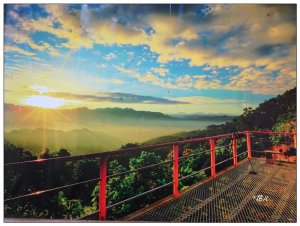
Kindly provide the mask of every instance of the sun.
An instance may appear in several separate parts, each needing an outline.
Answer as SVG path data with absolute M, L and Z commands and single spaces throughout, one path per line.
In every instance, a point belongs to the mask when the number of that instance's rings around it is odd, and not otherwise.
M 35 96 L 31 96 L 25 99 L 24 102 L 26 105 L 38 107 L 43 108 L 51 108 L 49 109 L 57 108 L 64 105 L 66 102 L 65 100 L 61 98 L 56 98 L 47 96 L 37 95 L 33 95 Z

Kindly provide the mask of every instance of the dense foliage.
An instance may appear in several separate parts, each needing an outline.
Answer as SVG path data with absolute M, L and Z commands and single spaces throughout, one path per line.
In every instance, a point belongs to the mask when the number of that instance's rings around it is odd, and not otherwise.
M 172 148 L 161 148 L 149 151 L 127 152 L 118 156 L 114 156 L 109 159 L 108 175 L 113 175 L 127 171 L 129 172 L 122 175 L 110 177 L 107 183 L 107 194 L 108 206 L 166 184 L 172 181 Z M 99 158 L 73 161 L 57 161 L 49 163 L 40 163 L 5 167 L 4 176 L 4 195 L 5 199 L 45 190 L 99 177 Z M 98 210 L 98 196 L 99 190 L 97 180 L 64 189 L 38 194 L 20 199 L 5 202 L 4 211 L 6 217 L 62 218 L 76 219 L 94 212 Z M 206 130 L 201 130 L 179 133 L 174 135 L 161 137 L 148 141 L 143 144 L 159 143 L 237 132 L 235 131 L 253 130 L 296 131 L 296 88 L 286 92 L 259 105 L 256 109 L 246 108 L 240 117 L 222 125 L 209 125 Z M 190 144 L 179 147 L 180 163 L 179 172 L 181 177 L 185 177 L 209 166 L 210 160 L 209 145 L 207 141 L 200 144 Z M 116 219 L 172 194 L 172 184 L 131 201 L 126 202 L 108 210 L 109 219 Z M 39 156 L 30 151 L 6 142 L 4 148 L 4 163 L 20 162 L 42 158 L 49 158 L 70 156 L 69 152 L 63 148 L 55 152 L 51 152 L 47 149 Z M 231 138 L 224 138 L 216 141 L 216 161 L 220 162 L 232 156 Z M 210 170 L 205 170 L 179 181 L 181 190 L 209 176 Z M 245 137 L 238 137 L 238 151 L 246 149 Z M 283 136 L 271 136 L 271 145 L 282 142 Z M 217 166 L 217 171 L 222 170 L 233 163 L 229 161 Z M 139 147 L 138 143 L 130 143 L 121 147 L 122 149 Z M 133 170 L 153 164 L 157 164 L 153 167 L 137 171 Z M 259 144 L 253 143 L 252 149 L 260 148 Z

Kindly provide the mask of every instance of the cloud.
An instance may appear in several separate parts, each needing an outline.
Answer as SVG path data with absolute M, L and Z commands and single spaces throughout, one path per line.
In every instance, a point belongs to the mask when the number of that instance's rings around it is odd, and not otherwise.
M 194 86 L 194 81 L 190 75 L 183 75 L 185 76 L 178 77 L 176 80 L 176 85 L 181 88 L 189 88 Z
M 171 89 L 185 90 L 190 88 L 201 89 L 220 89 L 224 88 L 221 84 L 220 80 L 216 78 L 212 79 L 208 79 L 206 75 L 199 75 L 193 76 L 186 74 L 187 75 L 177 77 L 177 79 L 172 84 L 172 80 L 169 78 L 165 78 L 157 77 L 153 74 L 148 72 L 144 75 L 141 74 L 133 70 L 118 66 L 115 66 L 118 71 L 119 69 L 119 72 L 127 74 L 135 78 L 139 81 L 144 83 L 148 83 L 148 82 L 154 85 L 163 87 Z
M 199 90 L 202 89 L 202 90 L 209 89 L 222 89 L 221 81 L 220 80 L 216 78 L 212 79 L 208 79 L 208 76 L 206 75 L 197 75 L 193 76 L 187 75 L 183 75 L 185 76 L 178 77 L 176 80 L 176 86 L 179 86 L 177 87 L 185 89 L 190 88 L 194 88 Z
M 44 6 L 45 10 L 49 13 L 48 17 L 35 20 L 24 20 L 20 21 L 22 29 L 28 31 L 45 31 L 53 34 L 60 38 L 64 38 L 68 40 L 63 46 L 76 49 L 82 46 L 92 48 L 93 44 L 142 45 L 148 45 L 151 51 L 159 54 L 158 61 L 164 63 L 175 60 L 189 59 L 192 66 L 199 66 L 206 64 L 220 66 L 237 66 L 246 67 L 252 64 L 261 65 L 260 62 L 267 64 L 273 60 L 268 58 L 263 61 L 257 60 L 257 56 L 252 50 L 267 44 L 287 44 L 286 48 L 294 48 L 296 42 L 295 5 L 283 5 L 271 7 L 267 5 L 243 4 L 219 5 L 176 5 L 172 6 L 175 13 L 171 13 L 168 5 L 143 6 L 139 5 L 108 5 L 91 8 L 83 3 L 80 10 L 68 10 L 68 5 L 60 4 L 49 4 Z M 61 28 L 53 28 L 54 22 L 61 23 Z M 203 16 L 196 13 L 201 11 Z
M 117 59 L 117 57 L 114 53 L 110 53 L 103 57 L 104 60 L 109 61 L 113 59 Z
M 123 80 L 117 79 L 112 79 L 112 81 L 111 79 L 112 83 L 117 84 L 122 84 L 125 82 Z
M 126 93 L 122 93 L 118 92 L 114 93 L 102 92 L 100 92 L 95 95 L 87 95 L 70 93 L 60 92 L 46 92 L 48 93 L 43 93 L 43 95 L 70 100 L 98 102 L 103 102 L 124 103 L 132 103 L 153 104 L 171 104 L 175 105 L 180 104 L 189 104 L 188 102 L 171 100 L 164 98 L 160 98 L 149 96 L 144 96 Z
M 49 13 L 48 17 L 35 20 L 24 20 L 20 21 L 22 29 L 28 31 L 44 31 L 54 34 L 58 37 L 68 39 L 64 46 L 70 48 L 77 48 L 81 46 L 92 48 L 93 44 L 148 45 L 152 51 L 159 54 L 158 62 L 168 62 L 172 60 L 189 59 L 191 65 L 202 65 L 206 63 L 219 66 L 230 65 L 249 65 L 254 60 L 250 50 L 266 44 L 278 44 L 283 43 L 295 46 L 296 29 L 295 24 L 295 5 L 273 7 L 262 5 L 233 4 L 229 5 L 184 5 L 184 11 L 179 16 L 170 12 L 168 5 L 143 6 L 139 5 L 109 5 L 92 8 L 87 5 L 83 4 L 80 10 L 68 10 L 68 5 L 60 4 L 49 4 L 44 6 L 45 10 Z M 222 55 L 222 48 L 230 41 L 236 40 L 241 45 L 225 50 L 232 54 Z M 60 29 L 52 27 L 55 22 L 61 23 Z M 174 10 L 180 10 L 179 6 L 173 5 Z M 197 10 L 203 13 L 202 17 L 197 14 Z
M 220 99 L 208 97 L 202 96 L 191 96 L 189 97 L 184 97 L 174 98 L 170 98 L 171 100 L 178 101 L 189 102 L 195 104 L 221 104 L 236 103 L 240 103 L 245 101 L 234 99 Z
M 50 90 L 45 86 L 41 86 L 33 84 L 29 86 L 30 89 L 36 91 L 40 94 L 42 94 L 47 92 Z
M 274 76 L 274 72 L 267 69 L 269 68 L 261 69 L 254 67 L 250 67 L 245 69 L 240 73 L 236 76 L 230 77 L 230 83 L 226 84 L 224 88 L 234 90 L 250 91 L 257 94 L 278 94 L 282 93 L 287 90 L 296 87 L 296 74 L 295 70 L 291 70 L 283 68 L 283 69 L 277 73 L 280 75 Z
M 57 48 L 45 43 L 41 44 L 33 42 L 27 35 L 40 31 L 49 33 L 65 40 L 60 45 L 71 50 L 82 48 L 92 49 L 95 44 L 120 46 L 125 45 L 145 47 L 157 56 L 158 63 L 166 64 L 175 61 L 187 60 L 190 66 L 205 66 L 205 70 L 212 71 L 217 74 L 219 68 L 235 66 L 242 70 L 252 67 L 266 67 L 268 72 L 261 73 L 258 69 L 251 71 L 256 80 L 251 80 L 251 84 L 248 88 L 243 84 L 250 79 L 245 73 L 241 73 L 238 77 L 234 76 L 228 81 L 221 82 L 219 78 L 210 79 L 193 77 L 190 79 L 181 75 L 175 85 L 163 78 L 169 73 L 165 68 L 154 67 L 149 73 L 143 75 L 132 70 L 125 72 L 136 78 L 138 81 L 172 89 L 186 89 L 190 88 L 203 89 L 222 89 L 249 90 L 249 87 L 254 87 L 255 92 L 260 92 L 258 88 L 262 81 L 268 81 L 272 84 L 280 85 L 279 91 L 287 88 L 282 84 L 274 83 L 274 80 L 288 82 L 288 87 L 294 84 L 296 63 L 296 5 L 227 4 L 223 5 L 216 4 L 208 5 L 172 5 L 171 10 L 169 5 L 102 5 L 92 7 L 82 4 L 80 9 L 70 9 L 69 5 L 61 4 L 46 4 L 42 6 L 48 15 L 44 17 L 34 18 L 22 18 L 18 15 L 16 10 L 10 10 L 7 15 L 16 21 L 14 28 L 6 29 L 5 36 L 9 37 L 16 44 L 26 43 L 33 49 L 39 51 L 48 51 L 51 55 L 56 56 L 60 54 Z M 32 55 L 16 45 L 10 44 L 14 50 L 23 54 Z M 261 89 L 262 93 L 275 93 L 269 88 Z M 115 59 L 112 53 L 103 57 L 107 60 Z M 275 71 L 280 71 L 276 79 L 271 74 Z M 135 66 L 143 66 L 142 62 L 138 61 Z M 262 80 L 258 79 L 261 74 Z M 57 28 L 56 24 L 61 24 Z
M 161 68 L 151 68 L 152 71 L 157 74 L 163 77 L 166 76 L 167 73 L 169 73 L 169 69 L 164 68 L 160 67 Z
M 174 85 L 167 81 L 157 77 L 151 73 L 149 72 L 145 74 L 147 75 L 143 75 L 136 71 L 122 67 L 118 66 L 115 66 L 116 69 L 120 72 L 128 75 L 135 78 L 139 81 L 143 83 L 148 83 L 148 82 L 154 85 L 164 87 L 170 89 L 177 89 L 179 88 L 175 85 Z
M 260 5 L 247 5 L 241 4 L 239 5 L 224 5 L 226 6 L 213 5 L 209 15 L 210 19 L 208 20 L 199 21 L 198 27 L 195 25 L 190 27 L 190 39 L 184 35 L 184 30 L 177 29 L 172 27 L 174 23 L 154 16 L 150 22 L 154 30 L 156 31 L 170 24 L 169 28 L 160 33 L 154 32 L 150 46 L 151 50 L 159 54 L 158 61 L 164 63 L 174 60 L 186 59 L 190 59 L 190 66 L 200 66 L 206 64 L 212 65 L 220 67 L 231 66 L 247 67 L 251 65 L 261 66 L 266 65 L 274 61 L 273 57 L 265 56 L 258 57 L 253 50 L 265 44 L 285 44 L 286 51 L 295 48 L 295 32 L 296 30 L 295 23 L 290 21 L 288 14 L 296 7 L 292 6 L 287 10 L 283 10 L 279 7 L 270 8 Z M 176 39 L 176 35 L 182 36 L 175 45 L 172 40 Z M 184 24 L 188 22 L 183 19 L 178 23 Z M 295 62 L 295 54 L 291 53 L 292 59 Z M 270 12 L 273 12 L 270 18 L 266 18 Z M 175 18 L 170 18 L 171 21 L 179 21 Z M 292 11 L 291 18 L 295 15 Z M 174 36 L 174 30 L 177 30 Z M 270 30 L 272 32 L 265 32 Z
M 266 44 L 258 47 L 254 50 L 258 56 L 267 56 L 277 54 L 275 55 L 281 56 L 285 56 L 289 54 L 289 48 L 286 47 L 288 46 L 281 44 Z
M 32 19 L 23 19 L 18 21 L 18 28 L 21 30 L 32 33 L 39 31 L 42 32 L 47 32 L 54 35 L 58 38 L 63 38 L 68 41 L 61 44 L 64 48 L 77 49 L 83 46 L 87 48 L 93 48 L 93 42 L 87 34 L 87 28 L 81 28 L 82 21 L 80 21 L 81 15 L 81 11 L 67 11 L 66 5 L 60 4 L 46 4 L 42 6 L 49 15 L 47 17 L 43 17 L 36 20 Z M 54 27 L 54 23 L 60 24 L 60 27 Z
M 4 45 L 4 52 L 17 52 L 24 55 L 30 56 L 34 56 L 35 54 L 36 53 L 29 52 L 22 49 L 16 46 L 10 45 Z
M 96 66 L 95 64 L 96 68 L 103 69 L 107 68 L 109 66 L 106 64 L 96 64 Z
M 205 79 L 206 77 L 206 76 L 200 75 L 199 76 L 195 76 L 193 77 L 198 79 L 195 81 L 194 88 L 199 89 L 222 89 L 221 81 L 218 79 L 209 80 Z
M 39 51 L 43 52 L 44 51 L 48 51 L 49 54 L 53 56 L 61 56 L 61 55 L 57 49 L 53 47 L 48 43 L 47 42 L 43 42 L 41 45 L 37 45 L 29 36 L 28 32 L 24 31 L 20 31 L 20 30 L 14 27 L 6 25 L 5 28 L 5 38 L 18 44 L 26 44 L 32 49 L 35 51 Z

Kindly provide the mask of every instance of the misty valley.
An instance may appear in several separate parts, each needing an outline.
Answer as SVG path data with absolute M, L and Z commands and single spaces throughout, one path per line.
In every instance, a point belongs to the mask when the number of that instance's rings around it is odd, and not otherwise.
M 72 155 L 79 154 L 114 150 L 119 148 L 126 143 L 141 143 L 154 138 L 184 131 L 203 129 L 212 124 L 218 125 L 231 120 L 235 116 L 215 115 L 199 115 L 171 116 L 157 112 L 140 111 L 136 111 L 132 109 L 112 108 L 95 109 L 91 110 L 87 108 L 67 109 L 44 109 L 36 107 L 20 106 L 9 104 L 5 104 L 5 140 L 15 144 L 29 149 L 38 154 L 48 149 L 51 151 L 56 151 L 61 148 L 65 148 L 70 151 Z

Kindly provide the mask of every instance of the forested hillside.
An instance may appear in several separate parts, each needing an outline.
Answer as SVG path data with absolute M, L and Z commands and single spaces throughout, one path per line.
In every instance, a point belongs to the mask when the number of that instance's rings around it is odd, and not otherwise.
M 231 133 L 237 131 L 255 130 L 272 131 L 283 131 L 296 132 L 296 88 L 287 91 L 283 94 L 268 100 L 262 103 L 256 108 L 254 109 L 250 107 L 243 109 L 243 114 L 229 122 L 219 125 L 212 125 L 208 126 L 206 130 L 193 130 L 195 131 L 177 133 L 172 135 L 164 136 L 149 140 L 142 144 L 151 144 L 168 142 L 173 141 L 182 140 L 215 135 L 227 133 Z

